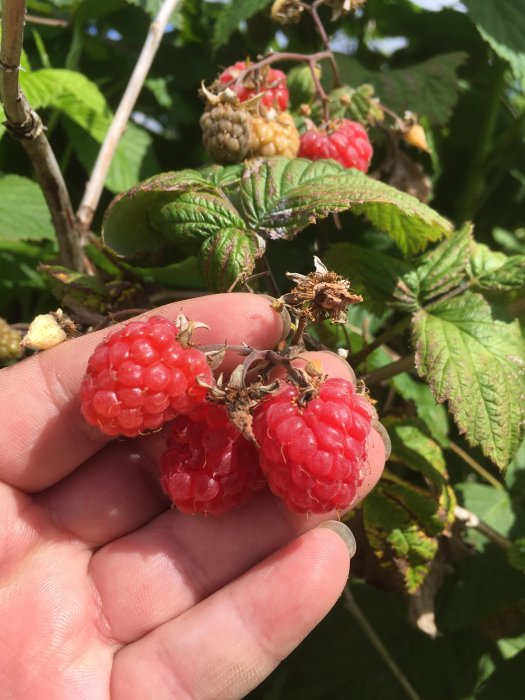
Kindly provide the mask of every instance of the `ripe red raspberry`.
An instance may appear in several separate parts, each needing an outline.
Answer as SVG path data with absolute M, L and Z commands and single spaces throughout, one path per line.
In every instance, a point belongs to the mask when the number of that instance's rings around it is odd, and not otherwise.
M 109 435 L 121 435 L 133 437 L 150 430 L 155 430 L 181 413 L 186 414 L 204 402 L 208 390 L 197 382 L 197 377 L 210 384 L 212 375 L 204 354 L 195 348 L 183 347 L 177 339 L 179 328 L 166 318 L 154 317 L 132 321 L 114 332 L 96 348 L 90 359 L 80 390 L 81 410 L 87 421 Z
M 347 168 L 354 168 L 367 173 L 373 153 L 373 150 L 366 131 L 361 124 L 343 118 L 333 123 L 333 127 L 327 131 L 315 129 L 306 132 L 301 137 L 299 156 L 313 160 L 324 159 L 332 159 L 337 161 Z
M 255 492 L 264 486 L 266 482 L 260 470 L 257 449 L 253 444 L 244 438 L 231 422 L 225 406 L 206 403 L 187 416 L 179 416 L 172 424 L 168 439 L 168 448 L 161 458 L 161 486 L 178 509 L 186 513 L 222 514 L 247 502 Z
M 326 513 L 333 510 L 344 511 L 354 502 L 358 485 L 362 484 L 366 457 L 366 442 L 371 430 L 371 407 L 364 396 L 356 394 L 355 387 L 349 381 L 333 378 L 321 384 L 315 397 L 302 407 L 296 386 L 284 385 L 274 394 L 263 400 L 255 412 L 253 427 L 256 438 L 261 448 L 260 463 L 272 492 L 282 498 L 289 509 L 298 513 Z
M 253 73 L 249 74 L 242 83 L 229 86 L 236 94 L 241 102 L 243 102 L 260 93 L 264 93 L 261 99 L 261 104 L 268 108 L 273 108 L 279 111 L 285 111 L 288 106 L 289 96 L 286 84 L 286 77 L 285 73 L 279 70 L 266 67 L 257 73 L 261 79 L 259 84 L 255 81 Z M 222 85 L 226 85 L 239 76 L 239 74 L 247 68 L 247 64 L 243 61 L 239 61 L 225 70 L 219 77 L 219 81 Z

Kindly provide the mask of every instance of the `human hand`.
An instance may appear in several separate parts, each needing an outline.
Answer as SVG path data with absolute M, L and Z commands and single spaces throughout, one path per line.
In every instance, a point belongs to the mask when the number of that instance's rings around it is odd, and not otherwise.
M 336 522 L 331 529 L 317 527 L 327 516 L 297 516 L 288 512 L 279 500 L 265 490 L 239 510 L 217 518 L 183 515 L 171 509 L 159 485 L 157 459 L 163 448 L 162 433 L 124 441 L 112 441 L 88 425 L 80 415 L 78 391 L 88 358 L 107 330 L 75 339 L 1 371 L 0 498 L 0 682 L 3 699 L 67 700 L 200 699 L 241 698 L 264 679 L 283 658 L 288 655 L 333 606 L 344 587 L 349 569 L 349 549 L 345 526 Z M 181 310 L 191 319 L 205 322 L 211 330 L 198 329 L 197 342 L 237 344 L 243 342 L 258 348 L 273 348 L 282 335 L 282 319 L 261 295 L 231 294 L 205 297 L 161 308 L 155 312 L 174 319 Z M 369 472 L 359 495 L 363 498 L 378 480 L 385 461 L 384 444 L 374 430 L 369 446 Z M 351 378 L 349 366 L 333 354 L 315 353 L 329 375 Z M 223 369 L 231 370 L 237 359 L 227 355 Z

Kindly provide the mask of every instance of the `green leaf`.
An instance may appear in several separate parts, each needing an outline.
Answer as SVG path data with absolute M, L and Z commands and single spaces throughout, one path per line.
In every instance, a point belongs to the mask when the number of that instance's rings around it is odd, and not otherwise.
M 366 69 L 353 57 L 336 54 L 343 82 L 356 87 L 362 83 L 372 84 L 382 103 L 399 114 L 407 110 L 415 112 L 421 116 L 425 116 L 431 124 L 443 125 L 448 122 L 457 99 L 459 88 L 457 70 L 466 60 L 468 56 L 465 52 L 454 52 L 433 57 L 423 62 L 409 67 L 377 72 Z
M 508 257 L 504 253 L 492 251 L 484 244 L 476 243 L 471 257 L 469 270 L 474 286 L 487 291 L 503 293 L 508 292 L 518 292 L 525 288 L 525 255 L 516 255 Z
M 525 34 L 525 8 L 523 0 L 465 0 L 469 16 L 484 39 L 499 56 L 510 63 L 518 76 L 522 78 L 525 77 L 525 44 L 523 38 Z
M 225 5 L 215 25 L 213 39 L 214 48 L 218 48 L 227 43 L 231 35 L 237 28 L 241 22 L 246 20 L 265 8 L 273 1 L 271 0 L 232 0 Z
M 417 267 L 417 274 L 419 281 L 420 300 L 422 303 L 445 293 L 460 284 L 465 278 L 469 257 L 473 246 L 472 225 L 469 223 L 420 259 L 421 264 Z
M 511 700 L 522 700 L 523 694 L 523 672 L 525 661 L 525 650 L 523 650 L 511 658 L 506 660 L 500 665 L 496 669 L 481 687 L 476 694 L 476 700 Z
M 503 536 L 508 536 L 516 521 L 516 515 L 509 495 L 504 489 L 496 489 L 490 485 L 472 482 L 455 484 L 456 490 L 464 507 L 476 515 L 484 522 Z
M 400 595 L 360 581 L 352 574 L 350 581 L 351 590 L 361 613 L 389 653 L 394 663 L 415 690 L 411 697 L 418 697 L 422 700 L 473 700 L 475 686 L 495 668 L 490 656 L 494 654 L 494 644 L 476 628 L 463 629 L 432 639 L 408 622 L 406 606 Z M 347 612 L 344 598 L 291 654 L 263 686 L 266 693 L 253 696 L 267 700 L 345 700 L 357 698 L 361 700 L 407 700 L 409 696 L 405 687 L 396 682 L 391 669 L 382 661 L 369 637 L 352 615 Z M 270 694 L 278 686 L 275 695 Z
M 117 194 L 129 189 L 138 183 L 147 173 L 144 169 L 154 172 L 157 168 L 152 146 L 153 140 L 150 134 L 133 123 L 129 122 L 124 133 L 120 139 L 111 161 L 105 181 L 105 186 L 110 192 Z M 100 143 L 77 125 L 64 119 L 64 125 L 72 146 L 80 161 L 88 173 L 91 172 L 100 148 Z
M 417 590 L 430 570 L 430 565 L 437 552 L 437 539 L 426 530 L 435 531 L 433 520 L 437 505 L 430 499 L 411 488 L 393 483 L 379 483 L 363 503 L 363 522 L 368 540 L 384 567 L 395 568 L 403 581 L 407 592 L 411 593 Z
M 418 279 L 413 267 L 407 262 L 377 251 L 347 243 L 339 243 L 329 247 L 327 251 L 323 256 L 323 261 L 328 268 L 349 279 L 357 292 L 363 295 L 365 303 L 374 310 L 380 313 L 384 311 L 385 306 L 411 311 L 418 309 L 417 296 Z
M 105 242 L 116 254 L 144 265 L 158 265 L 181 260 L 183 251 L 180 244 L 187 245 L 196 252 L 205 237 L 225 227 L 243 225 L 231 204 L 205 177 L 195 170 L 183 170 L 176 172 L 161 173 L 140 183 L 121 195 L 115 197 L 106 211 L 103 223 L 103 237 Z M 194 208 L 189 201 L 181 202 L 180 217 L 173 213 L 173 206 L 177 197 L 193 189 L 197 197 Z M 208 208 L 199 204 L 200 194 L 209 195 Z M 176 229 L 181 233 L 180 239 L 173 233 Z M 220 217 L 221 210 L 226 213 Z M 214 212 L 213 203 L 217 206 Z
M 51 279 L 51 289 L 53 293 L 61 302 L 66 304 L 70 301 L 74 301 L 85 307 L 101 313 L 106 313 L 110 295 L 107 286 L 96 277 L 83 274 L 59 265 L 41 265 L 40 269 Z
M 506 552 L 491 542 L 483 549 L 454 563 L 455 572 L 454 576 L 446 576 L 443 585 L 436 598 L 436 617 L 439 629 L 444 632 L 468 627 L 470 628 L 489 618 L 500 610 L 504 611 L 516 605 L 521 606 L 523 599 L 524 583 L 523 574 L 509 566 Z M 479 637 L 479 627 L 477 633 Z
M 426 524 L 426 530 L 428 534 L 436 535 L 449 528 L 455 520 L 454 509 L 456 505 L 455 493 L 449 485 L 445 461 L 440 445 L 430 437 L 421 421 L 413 419 L 401 419 L 399 420 L 386 420 L 385 425 L 391 439 L 392 448 L 391 461 L 399 462 L 420 473 L 424 476 L 431 491 L 429 499 L 435 502 L 435 514 Z
M 60 110 L 99 141 L 103 139 L 110 123 L 110 112 L 104 97 L 96 85 L 81 73 L 64 69 L 42 69 L 20 75 L 21 86 L 33 109 L 52 108 Z
M 310 224 L 335 212 L 340 212 L 349 209 L 358 214 L 364 214 L 375 226 L 389 235 L 404 253 L 413 253 L 422 250 L 429 241 L 441 239 L 451 231 L 450 223 L 434 211 L 414 198 L 396 189 L 375 180 L 354 169 L 347 169 L 332 160 L 312 161 L 300 158 L 289 160 L 285 158 L 247 161 L 241 184 L 241 207 L 247 221 L 261 236 L 272 239 L 290 238 Z
M 51 240 L 55 238 L 55 232 L 51 220 L 48 208 L 40 187 L 33 181 L 27 178 L 16 175 L 8 175 L 0 172 L 0 238 L 12 241 L 35 239 L 44 239 Z
M 447 401 L 460 431 L 472 445 L 480 445 L 485 455 L 501 468 L 506 466 L 519 446 L 524 410 L 525 378 L 523 370 L 525 355 L 525 344 L 517 322 L 502 321 L 482 296 L 471 292 L 438 303 L 430 309 L 420 311 L 413 320 L 413 340 L 416 347 L 416 366 L 421 376 L 425 376 L 437 401 Z
M 203 243 L 198 255 L 200 273 L 208 288 L 214 291 L 225 292 L 236 283 L 245 279 L 252 273 L 258 253 L 256 239 L 244 229 L 232 228 L 225 228 L 210 236 Z
M 524 538 L 520 538 L 514 542 L 508 552 L 509 563 L 515 568 L 525 572 L 525 536 Z
M 189 254 L 196 253 L 206 238 L 218 233 L 223 229 L 244 229 L 244 223 L 230 202 L 220 192 L 200 191 L 192 191 L 178 193 L 166 197 L 166 203 L 159 207 L 150 210 L 149 219 L 153 227 L 167 239 Z
M 397 392 L 403 399 L 412 401 L 418 416 L 425 424 L 428 430 L 436 442 L 442 447 L 446 447 L 448 441 L 447 436 L 449 427 L 447 414 L 443 405 L 436 402 L 428 386 L 420 381 L 415 381 L 407 372 L 394 377 L 389 381 L 394 387 Z

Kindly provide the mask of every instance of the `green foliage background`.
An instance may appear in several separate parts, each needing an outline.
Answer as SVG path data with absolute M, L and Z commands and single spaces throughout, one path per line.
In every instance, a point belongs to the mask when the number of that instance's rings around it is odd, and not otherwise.
M 220 67 L 276 49 L 309 53 L 322 49 L 319 36 L 305 18 L 298 26 L 276 27 L 269 18 L 269 0 L 233 0 L 229 3 L 186 0 L 174 15 L 108 174 L 87 252 L 100 273 L 97 281 L 57 266 L 57 245 L 47 208 L 22 149 L 0 126 L 0 315 L 17 324 L 58 306 L 105 315 L 110 311 L 229 286 L 239 273 L 257 266 L 261 238 L 266 241 L 266 259 L 281 292 L 288 291 L 285 271 L 310 272 L 314 253 L 333 269 L 349 277 L 366 302 L 351 311 L 345 328 L 320 327 L 316 338 L 334 349 L 348 348 L 359 375 L 371 378 L 371 392 L 391 436 L 393 449 L 384 480 L 351 519 L 359 544 L 351 586 L 356 603 L 421 699 L 522 698 L 525 669 L 525 446 L 522 440 L 525 398 L 525 353 L 522 329 L 525 280 L 525 3 L 521 0 L 473 0 L 434 12 L 407 0 L 369 0 L 361 10 L 330 25 L 330 9 L 322 9 L 344 82 L 354 88 L 367 82 L 390 110 L 417 112 L 433 150 L 429 156 L 403 146 L 401 152 L 423 168 L 433 188 L 426 206 L 387 185 L 391 174 L 381 171 L 382 183 L 329 163 L 273 161 L 255 172 L 238 167 L 199 169 L 210 163 L 201 143 L 199 85 L 213 81 Z M 158 0 L 29 0 L 28 13 L 63 21 L 54 26 L 27 22 L 21 84 L 31 104 L 42 116 L 74 202 L 78 205 L 98 151 L 135 64 Z M 251 697 L 265 700 L 323 698 L 404 698 L 405 691 L 343 602 Z M 308 81 L 298 69 L 290 86 L 295 108 L 310 96 Z M 457 502 L 483 520 L 485 531 L 453 521 Z M 381 368 L 414 352 L 413 366 L 374 382 Z M 436 639 L 413 624 L 422 612 L 435 612 Z M 371 132 L 379 168 L 389 146 L 379 128 Z M 106 244 L 125 259 L 105 255 L 99 243 L 103 228 Z M 131 190 L 105 213 L 114 195 Z M 369 344 L 378 337 L 383 341 L 372 353 Z M 196 224 L 195 209 L 207 212 Z M 339 228 L 329 212 L 339 212 Z M 329 90 L 329 68 L 322 74 Z

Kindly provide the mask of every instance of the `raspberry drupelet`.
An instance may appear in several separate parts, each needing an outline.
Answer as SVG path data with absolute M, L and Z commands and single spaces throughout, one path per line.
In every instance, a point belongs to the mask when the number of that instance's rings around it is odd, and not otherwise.
M 161 317 L 153 316 L 148 318 L 132 321 L 112 333 L 95 350 L 90 359 L 80 390 L 81 410 L 87 421 L 108 435 L 134 437 L 142 433 L 159 429 L 163 424 L 179 415 L 188 413 L 205 401 L 207 389 L 198 382 L 211 383 L 212 375 L 204 354 L 195 348 L 183 346 L 177 339 L 179 330 L 175 323 Z

